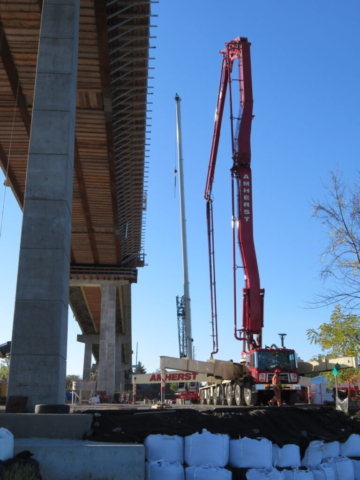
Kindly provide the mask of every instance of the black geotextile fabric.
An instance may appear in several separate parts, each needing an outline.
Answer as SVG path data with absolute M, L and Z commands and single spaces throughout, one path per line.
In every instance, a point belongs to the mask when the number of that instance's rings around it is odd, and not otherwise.
M 92 430 L 85 438 L 94 441 L 129 443 L 143 443 L 146 437 L 151 434 L 178 435 L 184 437 L 206 429 L 212 433 L 228 434 L 232 439 L 236 439 L 240 436 L 250 438 L 265 437 L 281 447 L 285 444 L 295 444 L 300 445 L 302 456 L 310 441 L 317 440 L 322 440 L 326 442 L 336 441 L 345 442 L 351 433 L 360 433 L 360 421 L 351 418 L 342 412 L 334 410 L 330 407 L 314 407 L 310 408 L 292 407 L 273 408 L 235 409 L 221 409 L 201 411 L 193 409 L 174 409 L 162 411 L 157 410 L 149 411 L 99 411 L 100 416 L 95 415 Z M 82 413 L 95 413 L 91 410 Z

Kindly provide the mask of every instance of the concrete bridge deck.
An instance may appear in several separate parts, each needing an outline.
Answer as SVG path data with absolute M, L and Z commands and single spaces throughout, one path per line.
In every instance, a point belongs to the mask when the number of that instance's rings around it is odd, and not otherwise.
M 37 231 L 48 231 L 52 221 L 65 215 L 65 229 L 52 232 L 54 237 L 45 239 L 42 256 L 56 236 L 70 237 L 70 246 L 67 255 L 68 272 L 56 288 L 69 288 L 68 301 L 84 335 L 98 335 L 99 340 L 85 348 L 85 376 L 90 372 L 91 352 L 99 363 L 113 362 L 114 354 L 117 362 L 116 385 L 123 381 L 131 363 L 131 284 L 137 281 L 137 268 L 144 265 L 143 239 L 146 209 L 146 147 L 148 128 L 148 84 L 151 14 L 151 1 L 98 0 L 10 0 L 0 4 L 0 164 L 6 179 L 21 208 L 32 205 L 29 221 L 24 221 L 21 245 L 24 249 L 24 227 Z M 114 286 L 110 317 L 115 319 L 115 335 L 124 339 L 119 341 L 111 360 L 101 353 L 102 320 L 109 305 L 103 293 L 109 284 Z M 56 160 L 66 153 L 64 149 L 68 142 L 65 122 L 67 105 L 74 106 L 75 135 L 68 146 L 71 167 L 64 167 Z M 54 337 L 54 330 L 44 334 L 45 323 L 40 328 L 42 340 Z M 25 282 L 33 282 L 23 270 L 20 262 L 19 275 Z M 65 200 L 71 213 L 69 221 L 61 208 Z M 42 295 L 38 291 L 26 294 L 27 302 Z M 70 78 L 76 82 L 75 94 L 66 86 Z M 37 260 L 36 278 L 42 277 L 44 271 Z M 39 111 L 39 122 L 33 126 L 34 111 Z M 25 246 L 36 250 L 44 239 L 43 234 L 37 245 Z M 79 19 L 74 22 L 74 12 L 80 6 Z M 39 91 L 36 106 L 35 86 Z M 42 199 L 54 201 L 41 204 Z M 53 250 L 52 261 L 56 264 Z

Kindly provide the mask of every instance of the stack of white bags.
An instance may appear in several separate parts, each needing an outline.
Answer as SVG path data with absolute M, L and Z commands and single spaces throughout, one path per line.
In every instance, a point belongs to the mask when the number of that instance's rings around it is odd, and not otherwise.
M 146 473 L 146 480 L 232 480 L 232 473 L 224 468 L 229 462 L 229 435 L 213 434 L 204 429 L 202 434 L 196 433 L 184 439 L 178 436 L 150 435 L 145 439 Z M 184 468 L 184 461 L 188 468 Z
M 224 467 L 228 466 L 247 469 L 246 476 L 248 480 L 360 480 L 360 461 L 352 460 L 347 457 L 360 457 L 360 435 L 352 434 L 345 443 L 314 441 L 310 443 L 301 461 L 300 450 L 297 445 L 285 445 L 281 448 L 265 438 L 251 439 L 246 437 L 235 440 L 230 440 L 228 435 L 212 434 L 205 429 L 201 434 L 197 433 L 183 438 L 178 436 L 152 435 L 148 436 L 145 441 L 146 463 L 146 480 L 232 480 L 232 473 Z

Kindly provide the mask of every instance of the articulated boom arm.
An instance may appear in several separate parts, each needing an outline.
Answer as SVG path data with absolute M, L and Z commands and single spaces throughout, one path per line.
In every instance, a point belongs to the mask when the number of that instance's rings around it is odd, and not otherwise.
M 215 267 L 214 256 L 214 236 L 212 202 L 212 190 L 225 101 L 227 90 L 229 91 L 231 127 L 232 155 L 233 164 L 231 169 L 232 185 L 233 245 L 234 314 L 234 334 L 236 339 L 244 341 L 244 351 L 261 345 L 261 332 L 263 325 L 263 304 L 264 290 L 260 289 L 260 281 L 256 257 L 253 234 L 252 181 L 250 164 L 251 160 L 251 150 L 250 143 L 253 103 L 250 54 L 250 44 L 246 38 L 239 37 L 226 44 L 226 48 L 220 52 L 223 56 L 211 151 L 205 191 L 207 211 L 210 276 L 213 337 L 213 353 L 217 353 L 218 349 Z M 236 260 L 236 240 L 239 243 L 245 278 L 245 287 L 243 291 L 243 320 L 241 330 L 237 326 L 237 313 L 236 272 L 238 268 Z M 239 95 L 240 110 L 239 115 L 234 116 L 233 107 L 232 82 L 239 82 Z M 238 79 L 231 79 L 233 64 L 238 59 Z M 235 233 L 237 227 L 237 240 Z

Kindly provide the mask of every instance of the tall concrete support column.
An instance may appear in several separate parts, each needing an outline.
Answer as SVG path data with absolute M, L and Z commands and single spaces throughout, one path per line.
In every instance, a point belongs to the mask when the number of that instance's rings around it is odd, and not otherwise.
M 84 355 L 83 376 L 83 380 L 88 381 L 90 380 L 91 374 L 92 347 L 92 343 L 88 342 L 85 343 Z
M 98 390 L 106 392 L 111 402 L 115 391 L 115 377 L 116 343 L 116 284 L 111 281 L 103 281 L 101 285 L 101 314 L 100 331 L 99 354 L 98 385 Z
M 18 273 L 12 343 L 10 375 L 8 396 L 15 395 L 28 396 L 27 411 L 33 411 L 36 404 L 55 404 L 64 403 L 66 363 L 71 221 L 77 73 L 79 17 L 80 0 L 44 0 L 43 6 L 29 151 L 25 198 Z
M 117 334 L 116 339 L 116 352 L 115 373 L 115 385 L 116 391 L 120 391 L 121 390 L 123 394 L 124 392 L 123 376 L 122 374 L 123 370 L 122 363 L 122 351 L 123 335 Z

